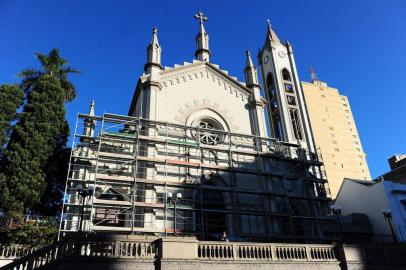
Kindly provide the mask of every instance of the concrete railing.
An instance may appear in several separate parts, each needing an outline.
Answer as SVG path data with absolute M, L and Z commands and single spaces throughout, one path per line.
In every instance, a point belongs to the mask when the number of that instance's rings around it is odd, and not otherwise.
M 334 245 L 306 245 L 296 244 L 292 245 L 288 244 L 269 244 L 247 243 L 229 243 L 207 242 L 198 242 L 198 258 L 217 260 L 252 260 L 285 261 L 338 261 L 338 257 Z
M 15 259 L 24 256 L 33 252 L 37 249 L 36 248 L 32 248 L 25 245 L 17 245 L 19 244 L 13 245 L 1 245 L 0 243 L 0 259 Z
M 26 245 L 21 245 L 17 244 L 11 245 L 1 245 L 0 243 L 0 268 L 10 263 L 14 260 L 21 257 L 25 256 L 37 250 L 36 248 L 32 248 Z
M 6 269 L 21 270 L 27 270 L 38 269 L 55 261 L 61 258 L 74 257 L 89 257 L 112 258 L 150 259 L 156 258 L 156 249 L 153 240 L 144 239 L 130 240 L 106 240 L 91 238 L 83 238 L 81 239 L 65 239 L 56 243 L 35 251 L 21 258 L 14 260 L 12 263 L 8 264 Z
M 73 261 L 78 258 L 87 258 L 86 261 L 112 258 L 114 263 L 118 259 L 123 259 L 128 262 L 137 262 L 156 263 L 160 264 L 178 260 L 185 262 L 197 262 L 204 263 L 210 261 L 210 263 L 220 264 L 224 261 L 233 264 L 245 264 L 251 261 L 268 264 L 289 263 L 298 267 L 302 264 L 312 264 L 347 265 L 371 265 L 375 263 L 386 264 L 396 262 L 406 263 L 406 245 L 383 246 L 339 245 L 317 244 L 292 244 L 270 243 L 224 242 L 217 242 L 199 241 L 194 238 L 180 237 L 156 238 L 133 236 L 109 236 L 103 237 L 83 236 L 70 239 L 65 239 L 17 259 L 1 269 L 26 270 L 38 269 L 65 258 L 69 261 Z M 17 247 L 11 250 L 7 247 L 0 250 L 5 257 L 9 254 L 23 255 L 30 250 Z

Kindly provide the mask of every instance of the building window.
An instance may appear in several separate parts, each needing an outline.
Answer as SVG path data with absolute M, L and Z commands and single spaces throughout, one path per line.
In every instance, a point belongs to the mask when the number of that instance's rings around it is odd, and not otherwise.
M 335 152 L 339 152 L 341 150 L 339 148 L 335 148 L 334 150 Z
M 292 93 L 294 92 L 293 87 L 294 86 L 290 83 L 284 83 L 286 93 L 287 92 Z
M 287 100 L 288 104 L 294 106 L 296 105 L 296 101 L 294 96 L 287 95 Z
M 194 122 L 194 126 L 196 126 L 204 130 L 199 130 L 198 132 L 194 131 L 194 137 L 202 143 L 202 144 L 215 145 L 219 143 L 224 141 L 224 136 L 225 135 L 220 132 L 216 132 L 215 130 L 223 130 L 223 129 L 220 123 L 219 124 L 216 120 L 209 118 L 203 118 L 196 121 Z M 213 130 L 213 132 L 211 131 L 209 130 Z
M 275 83 L 272 73 L 269 73 L 267 77 L 267 88 L 269 95 L 270 101 L 274 96 L 275 98 L 276 92 Z
M 301 126 L 300 123 L 300 119 L 298 114 L 298 110 L 296 109 L 290 109 L 290 114 L 293 131 L 294 131 L 294 135 L 297 140 L 301 140 L 303 139 Z
M 329 129 L 331 130 L 335 130 L 333 129 L 335 128 L 330 126 Z
M 291 77 L 289 71 L 285 68 L 282 70 L 282 74 L 283 80 L 287 81 L 291 81 Z
M 289 93 L 293 93 L 294 91 L 294 89 L 291 78 L 289 71 L 285 68 L 282 71 L 282 78 L 284 82 L 284 85 L 285 91 Z
M 265 232 L 265 220 L 263 216 L 247 215 L 241 215 L 240 218 L 240 230 L 242 233 L 249 234 L 264 234 Z

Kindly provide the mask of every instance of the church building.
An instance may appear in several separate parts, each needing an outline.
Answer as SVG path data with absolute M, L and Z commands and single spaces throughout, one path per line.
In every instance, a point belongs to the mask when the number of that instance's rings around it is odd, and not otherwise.
M 193 236 L 201 240 L 220 240 L 225 234 L 230 241 L 246 241 L 323 242 L 333 237 L 323 233 L 323 226 L 332 219 L 327 215 L 331 200 L 322 162 L 317 154 L 291 44 L 280 40 L 268 21 L 264 43 L 258 54 L 258 65 L 262 80 L 258 79 L 257 69 L 250 52 L 246 51 L 245 82 L 240 81 L 211 61 L 211 52 L 206 24 L 208 18 L 200 12 L 194 16 L 198 20 L 195 60 L 171 67 L 163 67 L 157 27 L 153 29 L 151 42 L 148 46 L 144 73 L 139 77 L 127 116 L 108 113 L 95 115 L 93 102 L 89 114 L 79 114 L 72 153 L 60 231 L 62 236 L 79 230 L 97 232 L 160 236 Z

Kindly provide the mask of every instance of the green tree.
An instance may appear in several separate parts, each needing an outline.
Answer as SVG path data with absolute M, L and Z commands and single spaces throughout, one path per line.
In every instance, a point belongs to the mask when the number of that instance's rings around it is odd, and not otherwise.
M 22 80 L 21 84 L 21 88 L 26 92 L 30 92 L 37 81 L 45 75 L 49 75 L 55 78 L 59 81 L 61 86 L 65 92 L 65 98 L 68 102 L 73 100 L 76 96 L 76 90 L 74 86 L 68 79 L 68 75 L 72 73 L 80 73 L 80 71 L 69 66 L 67 60 L 62 58 L 59 53 L 59 50 L 54 48 L 46 55 L 40 53 L 36 53 L 35 55 L 39 61 L 42 67 L 42 70 L 34 69 L 30 68 L 23 71 L 18 75 Z
M 42 66 L 41 70 L 27 69 L 20 73 L 21 87 L 26 92 L 26 101 L 22 111 L 19 116 L 19 120 L 15 126 L 6 149 L 3 154 L 1 167 L 3 172 L 0 176 L 0 187 L 2 191 L 0 195 L 0 209 L 13 212 L 21 212 L 40 204 L 42 198 L 48 199 L 43 194 L 49 189 L 50 183 L 46 181 L 54 181 L 57 174 L 55 170 L 64 166 L 54 164 L 54 159 L 64 149 L 69 135 L 69 128 L 65 118 L 65 102 L 70 101 L 76 96 L 76 89 L 68 79 L 68 74 L 79 72 L 67 66 L 67 61 L 61 58 L 57 49 L 53 49 L 48 55 L 35 54 Z
M 17 113 L 17 109 L 22 105 L 24 94 L 22 90 L 16 85 L 12 85 L 4 84 L 0 86 L 0 105 L 1 103 L 0 110 L 0 157 L 11 133 L 12 127 L 12 122 L 16 120 Z

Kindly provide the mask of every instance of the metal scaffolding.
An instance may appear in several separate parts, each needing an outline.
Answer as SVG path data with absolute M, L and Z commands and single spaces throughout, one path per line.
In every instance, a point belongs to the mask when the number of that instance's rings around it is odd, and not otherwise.
M 102 117 L 78 114 L 71 155 L 60 229 L 60 234 L 65 235 L 78 230 L 81 221 L 85 231 L 164 235 L 172 234 L 195 235 L 201 239 L 215 240 L 224 230 L 234 241 L 322 241 L 326 239 L 319 225 L 327 221 L 330 198 L 327 182 L 320 157 L 296 145 L 251 135 L 220 131 L 207 126 L 193 127 L 139 118 L 105 113 Z M 167 192 L 181 193 L 183 197 L 174 216 L 173 207 L 168 204 Z M 77 187 L 94 190 L 91 196 L 80 196 Z M 175 217 L 177 225 L 175 231 L 174 224 Z

